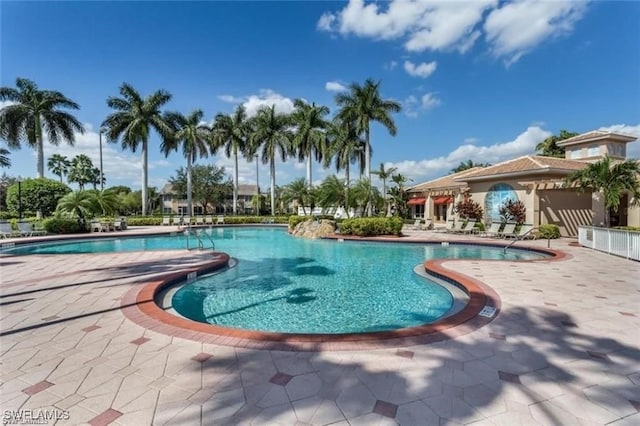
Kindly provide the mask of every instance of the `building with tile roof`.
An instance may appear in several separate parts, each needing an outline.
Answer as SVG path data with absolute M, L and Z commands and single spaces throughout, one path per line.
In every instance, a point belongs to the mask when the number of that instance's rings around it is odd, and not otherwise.
M 502 220 L 499 214 L 499 207 L 508 199 L 523 201 L 526 208 L 526 222 L 536 226 L 552 223 L 558 225 L 563 236 L 575 236 L 579 225 L 600 225 L 604 223 L 604 205 L 599 193 L 581 192 L 565 184 L 566 177 L 607 155 L 618 161 L 624 161 L 626 154 L 626 144 L 635 141 L 635 137 L 611 132 L 593 131 L 564 140 L 557 144 L 566 148 L 565 158 L 528 155 L 509 160 L 487 167 L 478 167 L 412 186 L 407 191 L 412 195 L 408 203 L 415 218 L 431 218 L 435 224 L 456 217 L 454 206 L 466 193 L 483 207 L 485 223 Z M 621 207 L 617 213 L 611 213 L 611 225 L 621 225 L 640 226 L 640 209 L 629 206 L 629 196 L 625 195 L 621 201 Z
M 193 201 L 193 212 L 187 213 L 187 202 L 186 198 L 183 199 L 176 194 L 171 184 L 167 182 L 160 192 L 163 212 L 165 214 L 190 215 L 191 216 L 211 213 L 227 213 L 232 210 L 233 200 L 231 197 L 224 200 L 219 200 L 214 205 L 210 205 L 205 209 L 195 198 Z M 238 214 L 255 214 L 255 208 L 252 204 L 253 197 L 258 193 L 258 187 L 254 184 L 238 184 Z

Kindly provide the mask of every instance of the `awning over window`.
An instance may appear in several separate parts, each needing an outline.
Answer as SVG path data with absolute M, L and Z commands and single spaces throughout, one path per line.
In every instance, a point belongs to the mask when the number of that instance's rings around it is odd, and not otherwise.
M 425 198 L 417 197 L 416 198 L 412 198 L 408 200 L 407 204 L 410 205 L 421 205 L 425 204 Z
M 445 196 L 441 196 L 439 197 L 434 197 L 433 199 L 434 205 L 447 204 L 451 203 L 453 201 L 453 197 Z

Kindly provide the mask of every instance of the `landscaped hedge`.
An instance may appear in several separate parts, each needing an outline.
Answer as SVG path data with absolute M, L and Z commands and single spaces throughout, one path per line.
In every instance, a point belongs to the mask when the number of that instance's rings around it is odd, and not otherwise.
M 313 220 L 313 218 L 308 216 L 301 216 L 293 215 L 288 217 L 288 225 L 289 229 L 293 229 L 301 222 Z
M 163 220 L 162 217 L 152 216 L 132 216 L 126 218 L 127 226 L 157 226 L 161 225 Z
M 560 237 L 560 231 L 558 226 L 554 224 L 543 224 L 539 226 L 538 234 L 540 238 L 547 239 L 556 239 Z
M 400 217 L 382 218 L 371 217 L 373 218 L 360 218 L 346 219 L 341 222 L 340 229 L 340 234 L 363 236 L 390 235 L 400 235 L 403 225 L 403 221 Z
M 617 226 L 612 229 L 620 230 L 631 231 L 637 232 L 640 232 L 640 227 L 628 226 Z
M 53 217 L 43 221 L 43 226 L 47 233 L 54 234 L 68 234 L 86 232 L 88 231 L 85 228 L 81 227 L 77 219 L 73 218 Z

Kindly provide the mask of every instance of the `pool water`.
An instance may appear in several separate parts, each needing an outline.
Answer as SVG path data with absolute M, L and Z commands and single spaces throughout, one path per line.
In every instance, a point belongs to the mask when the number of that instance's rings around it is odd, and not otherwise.
M 235 266 L 186 284 L 174 292 L 171 302 L 176 313 L 196 321 L 243 329 L 289 333 L 334 334 L 391 330 L 434 322 L 450 311 L 454 298 L 445 288 L 416 274 L 412 268 L 430 258 L 531 259 L 545 257 L 539 253 L 523 250 L 495 248 L 486 246 L 382 243 L 300 239 L 291 236 L 282 228 L 223 227 L 207 229 L 217 250 L 230 254 Z M 2 251 L 13 254 L 59 254 L 181 249 L 187 248 L 187 237 L 181 233 L 171 236 L 159 236 L 71 241 L 20 246 Z M 190 236 L 189 245 L 194 248 L 197 240 Z

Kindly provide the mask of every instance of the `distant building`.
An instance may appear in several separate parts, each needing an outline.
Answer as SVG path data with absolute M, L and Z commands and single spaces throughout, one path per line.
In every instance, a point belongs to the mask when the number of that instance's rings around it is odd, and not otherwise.
M 171 184 L 167 182 L 160 192 L 162 209 L 163 214 L 188 215 L 195 215 L 225 213 L 229 213 L 233 211 L 233 200 L 232 196 L 224 200 L 217 201 L 214 205 L 208 205 L 206 209 L 195 199 L 193 199 L 193 212 L 187 213 L 187 200 L 179 198 L 176 194 Z M 255 208 L 251 203 L 253 198 L 258 192 L 256 185 L 244 184 L 238 184 L 238 201 L 237 210 L 238 214 L 255 214 Z
M 584 168 L 586 164 L 597 161 L 607 155 L 618 161 L 624 161 L 626 154 L 626 144 L 635 141 L 635 137 L 610 132 L 592 131 L 558 142 L 559 146 L 565 147 L 565 158 L 559 158 L 529 155 L 509 160 L 487 167 L 478 167 L 412 186 L 408 190 L 411 196 L 408 202 L 413 218 L 431 218 L 435 224 L 455 217 L 454 206 L 466 193 L 483 207 L 485 223 L 500 221 L 499 208 L 506 199 L 519 200 L 526 205 L 526 222 L 537 227 L 542 224 L 558 224 L 562 236 L 575 236 L 579 225 L 603 225 L 605 216 L 604 203 L 599 193 L 581 192 L 564 184 L 566 176 Z M 617 213 L 611 212 L 610 221 L 612 226 L 640 226 L 640 208 L 630 206 L 630 195 L 626 194 L 621 198 L 620 208 Z

